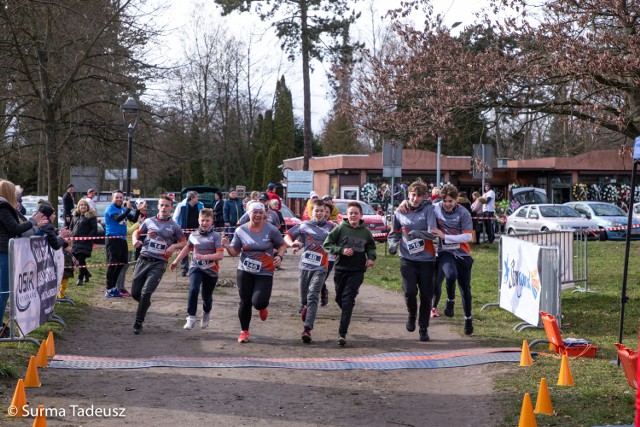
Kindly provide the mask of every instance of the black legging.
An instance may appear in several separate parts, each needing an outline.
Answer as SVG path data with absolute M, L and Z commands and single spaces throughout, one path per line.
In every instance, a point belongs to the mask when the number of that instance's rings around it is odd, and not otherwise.
M 416 316 L 419 312 L 418 323 L 421 329 L 425 329 L 429 326 L 429 322 L 432 300 L 434 292 L 434 281 L 435 261 L 412 261 L 401 258 L 400 263 L 400 269 L 402 280 L 402 286 L 405 296 L 405 302 L 410 316 Z M 417 297 L 420 293 L 420 304 L 418 309 Z
M 471 274 L 473 259 L 469 256 L 456 256 L 449 252 L 439 252 L 438 259 L 439 270 L 438 275 L 443 274 L 446 279 L 447 298 L 452 301 L 455 299 L 455 285 L 457 280 L 460 291 L 465 318 L 466 317 L 472 317 Z
M 74 253 L 74 256 L 78 262 L 79 267 L 79 271 L 78 280 L 80 281 L 84 281 L 84 280 L 89 278 L 89 273 L 86 267 L 86 263 L 87 255 L 84 254 Z
M 240 270 L 237 270 L 237 282 L 240 299 L 238 314 L 242 330 L 249 330 L 249 327 L 252 315 L 252 307 L 255 307 L 259 311 L 268 307 L 272 290 L 273 276 L 261 275 L 257 275 Z

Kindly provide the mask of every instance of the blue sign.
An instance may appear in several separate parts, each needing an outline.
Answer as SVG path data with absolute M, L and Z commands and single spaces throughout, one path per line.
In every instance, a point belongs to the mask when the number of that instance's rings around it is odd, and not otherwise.
M 287 175 L 287 198 L 308 198 L 311 191 L 313 191 L 313 171 L 289 171 Z
M 635 139 L 634 144 L 633 159 L 636 160 L 640 160 L 640 136 L 637 136 Z

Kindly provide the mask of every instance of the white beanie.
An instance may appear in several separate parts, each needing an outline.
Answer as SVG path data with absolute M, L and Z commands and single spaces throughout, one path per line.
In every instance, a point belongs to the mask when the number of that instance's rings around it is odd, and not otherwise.
M 258 201 L 251 201 L 247 206 L 247 207 L 246 211 L 249 215 L 252 211 L 257 210 L 265 211 L 265 207 L 264 204 Z
M 310 194 L 310 198 L 317 197 L 318 197 L 317 193 L 315 191 L 311 191 Z

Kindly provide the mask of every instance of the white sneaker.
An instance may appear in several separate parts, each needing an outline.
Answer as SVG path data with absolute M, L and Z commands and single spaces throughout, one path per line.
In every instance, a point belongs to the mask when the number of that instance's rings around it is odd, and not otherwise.
M 193 328 L 195 324 L 197 319 L 196 316 L 189 316 L 186 318 L 186 322 L 183 328 L 183 329 L 188 330 L 192 329 Z
M 204 329 L 208 327 L 210 319 L 210 313 L 207 313 L 203 312 L 202 315 L 201 324 L 201 328 Z

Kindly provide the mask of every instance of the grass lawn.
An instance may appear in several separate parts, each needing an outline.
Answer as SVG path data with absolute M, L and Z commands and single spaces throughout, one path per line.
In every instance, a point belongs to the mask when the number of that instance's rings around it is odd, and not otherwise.
M 536 415 L 538 426 L 583 426 L 633 424 L 635 392 L 627 383 L 623 371 L 612 362 L 616 357 L 615 344 L 618 340 L 625 242 L 588 242 L 588 286 L 599 293 L 573 293 L 569 290 L 562 292 L 562 337 L 586 338 L 600 347 L 596 359 L 579 358 L 570 360 L 570 367 L 575 384 L 572 388 L 556 386 L 561 360 L 543 344 L 539 344 L 531 350 L 540 352 L 533 367 L 515 367 L 496 379 L 495 387 L 505 411 L 504 425 L 517 425 L 524 393 L 530 392 L 534 407 L 540 379 L 546 377 L 555 415 Z M 498 301 L 498 244 L 472 247 L 474 262 L 472 278 L 474 338 L 486 342 L 487 346 L 521 347 L 523 339 L 530 341 L 546 337 L 543 329 L 528 329 L 521 332 L 512 331 L 513 326 L 520 322 L 519 318 L 499 307 L 490 307 L 480 312 L 482 305 Z M 640 312 L 640 263 L 638 259 L 640 242 L 632 242 L 627 288 L 628 302 L 625 306 L 623 344 L 637 349 Z M 365 281 L 399 293 L 400 298 L 399 258 L 385 255 L 385 248 L 382 243 L 378 248 L 379 257 L 375 269 L 368 272 Z M 441 316 L 438 322 L 450 322 L 462 334 L 463 323 L 460 299 L 457 291 L 455 317 L 451 319 Z M 444 305 L 442 301 L 439 308 L 442 313 Z M 443 288 L 443 301 L 447 297 Z

